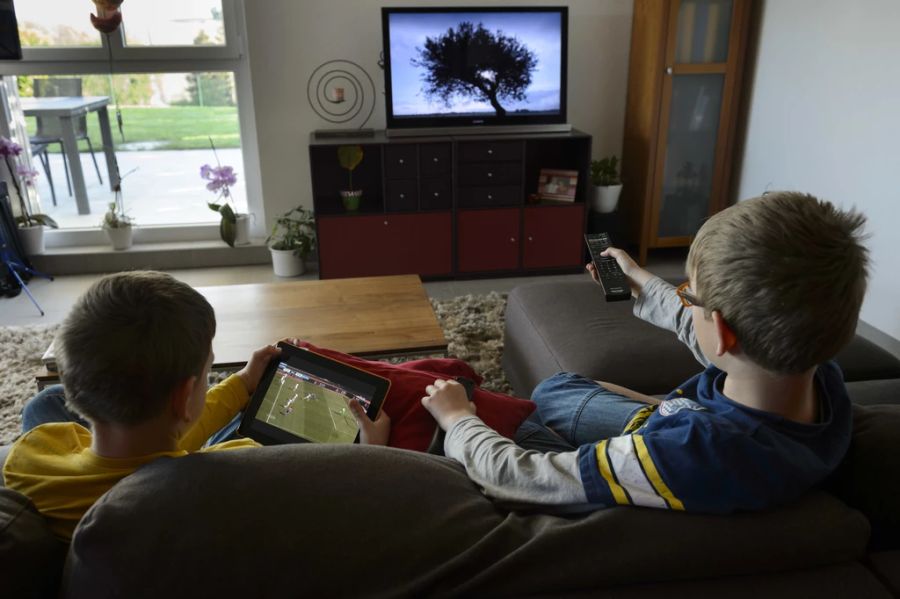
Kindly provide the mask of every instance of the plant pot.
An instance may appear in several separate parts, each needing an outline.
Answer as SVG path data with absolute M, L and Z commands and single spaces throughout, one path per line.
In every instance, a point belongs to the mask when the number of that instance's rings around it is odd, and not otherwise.
M 18 230 L 18 236 L 26 256 L 38 255 L 44 253 L 44 227 L 40 224 L 27 227 L 20 227 Z
M 236 214 L 235 235 L 235 245 L 246 245 L 250 243 L 250 237 L 249 233 L 250 223 L 250 217 L 246 214 Z
M 592 209 L 600 213 L 609 213 L 615 211 L 619 200 L 623 185 L 620 184 L 611 186 L 593 186 Z
M 352 212 L 358 210 L 363 192 L 362 190 L 354 190 L 350 191 L 339 191 L 345 211 Z
M 274 274 L 280 277 L 292 277 L 302 275 L 305 271 L 305 264 L 303 258 L 296 256 L 293 250 L 279 250 L 269 247 L 272 259 Z
M 106 234 L 111 243 L 114 250 L 127 250 L 132 246 L 133 238 L 133 227 L 127 226 L 128 227 L 104 228 Z

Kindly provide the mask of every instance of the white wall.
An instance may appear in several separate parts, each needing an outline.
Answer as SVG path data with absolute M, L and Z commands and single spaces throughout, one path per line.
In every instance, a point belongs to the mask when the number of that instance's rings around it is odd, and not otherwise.
M 345 59 L 361 65 L 375 81 L 378 98 L 369 127 L 383 128 L 385 123 L 382 70 L 376 64 L 382 45 L 381 6 L 445 6 L 502 5 L 511 3 L 492 0 L 443 0 L 436 2 L 396 0 L 385 3 L 365 0 L 266 0 L 248 2 L 246 10 L 247 42 L 252 76 L 266 221 L 298 204 L 312 206 L 307 144 L 311 130 L 336 127 L 319 118 L 309 105 L 307 98 L 307 81 L 316 67 L 328 60 Z M 573 126 L 594 136 L 593 153 L 595 157 L 614 153 L 621 156 L 632 11 L 632 0 L 569 0 L 569 60 L 568 117 Z M 545 5 L 559 3 L 551 1 L 516 0 L 515 5 Z
M 846 207 L 855 206 L 868 216 L 869 246 L 873 263 L 868 293 L 860 319 L 896 340 L 900 337 L 900 152 L 900 4 L 895 0 L 869 0 L 860 3 L 843 0 L 770 0 L 765 2 L 739 193 L 741 198 L 757 196 L 766 188 L 803 190 Z

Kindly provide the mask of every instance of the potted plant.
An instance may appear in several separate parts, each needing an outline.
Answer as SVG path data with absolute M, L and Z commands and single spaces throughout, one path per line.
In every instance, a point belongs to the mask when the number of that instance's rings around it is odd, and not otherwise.
M 121 191 L 117 188 L 115 201 L 108 204 L 108 209 L 103 218 L 101 226 L 111 243 L 114 250 L 125 250 L 131 248 L 133 241 L 133 219 L 125 214 Z
M 613 155 L 599 160 L 592 160 L 591 165 L 591 180 L 594 186 L 592 201 L 592 209 L 597 212 L 604 213 L 612 212 L 616 209 L 621 192 L 622 186 L 618 171 L 618 158 Z
M 0 153 L 3 157 L 18 198 L 20 214 L 16 218 L 16 222 L 19 226 L 18 233 L 26 255 L 34 255 L 44 253 L 44 238 L 43 231 L 44 227 L 58 228 L 56 221 L 46 214 L 31 213 L 29 209 L 30 194 L 39 173 L 25 164 L 21 164 L 16 160 L 23 150 L 18 144 L 0 135 Z
M 350 211 L 354 211 L 358 210 L 363 191 L 361 189 L 355 190 L 353 186 L 352 175 L 354 169 L 360 164 L 363 159 L 364 153 L 360 145 L 339 146 L 337 150 L 338 156 L 339 164 L 348 171 L 348 190 L 339 191 L 345 210 Z
M 276 276 L 287 277 L 302 275 L 305 271 L 304 259 L 316 246 L 315 222 L 313 213 L 302 206 L 298 206 L 276 218 L 270 235 L 266 240 L 272 255 L 273 269 Z
M 245 245 L 249 243 L 249 215 L 236 212 L 233 197 L 230 191 L 230 187 L 236 184 L 237 176 L 232 167 L 228 166 L 222 166 L 219 162 L 211 137 L 210 141 L 217 163 L 215 167 L 205 163 L 201 168 L 200 177 L 207 181 L 206 188 L 216 194 L 216 199 L 222 201 L 208 202 L 208 207 L 212 210 L 219 213 L 221 217 L 219 229 L 221 239 L 231 247 L 238 245 Z

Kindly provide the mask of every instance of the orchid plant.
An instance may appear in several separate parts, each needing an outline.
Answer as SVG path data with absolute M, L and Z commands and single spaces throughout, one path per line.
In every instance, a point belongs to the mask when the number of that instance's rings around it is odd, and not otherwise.
M 0 156 L 3 156 L 6 165 L 9 172 L 11 181 L 17 193 L 19 202 L 20 214 L 15 220 L 20 226 L 29 227 L 37 225 L 42 225 L 54 228 L 58 227 L 56 221 L 49 216 L 44 214 L 30 212 L 26 195 L 30 189 L 34 189 L 36 179 L 39 173 L 34 169 L 25 164 L 19 162 L 18 158 L 22 151 L 22 147 L 10 139 L 0 136 Z
M 237 176 L 231 166 L 222 166 L 218 159 L 214 144 L 210 138 L 210 143 L 216 157 L 217 167 L 205 163 L 200 170 L 200 177 L 207 181 L 206 188 L 216 194 L 217 201 L 207 203 L 210 209 L 220 214 L 220 236 L 230 247 L 234 247 L 237 231 L 236 227 L 237 217 L 234 207 L 234 199 L 229 189 L 237 183 Z

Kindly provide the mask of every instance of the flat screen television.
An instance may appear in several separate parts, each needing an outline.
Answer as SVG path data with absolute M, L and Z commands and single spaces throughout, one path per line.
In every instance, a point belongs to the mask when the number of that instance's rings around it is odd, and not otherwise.
M 386 112 L 388 133 L 401 134 L 405 131 L 452 128 L 460 130 L 495 126 L 566 125 L 567 53 L 568 8 L 564 6 L 540 7 L 504 7 L 382 8 Z

